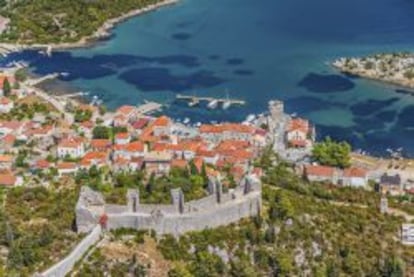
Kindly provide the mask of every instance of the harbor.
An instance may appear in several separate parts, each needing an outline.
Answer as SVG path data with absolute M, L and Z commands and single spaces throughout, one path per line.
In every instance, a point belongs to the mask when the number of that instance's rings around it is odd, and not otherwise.
M 233 105 L 245 105 L 247 101 L 237 99 L 233 99 L 226 97 L 226 98 L 204 97 L 195 96 L 189 95 L 177 94 L 176 98 L 177 100 L 186 101 L 188 102 L 189 107 L 193 107 L 199 105 L 201 101 L 202 102 L 208 102 L 207 107 L 210 109 L 214 109 L 221 105 L 223 109 L 227 109 L 231 107 Z

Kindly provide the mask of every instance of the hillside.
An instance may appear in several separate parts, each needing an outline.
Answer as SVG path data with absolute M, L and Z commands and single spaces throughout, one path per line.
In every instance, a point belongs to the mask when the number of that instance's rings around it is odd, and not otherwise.
M 96 31 L 109 19 L 118 17 L 128 12 L 142 8 L 162 1 L 160 0 L 121 0 L 117 1 L 105 0 L 94 1 L 82 0 L 63 0 L 59 1 L 49 0 L 21 0 L 19 1 L 9 1 L 8 5 L 3 4 L 2 15 L 11 19 L 9 31 L 1 35 L 0 40 L 8 42 L 16 42 L 28 44 L 33 43 L 50 43 L 73 42 L 79 41 L 81 38 L 92 35 Z
M 384 216 L 378 212 L 379 197 L 376 193 L 346 188 L 337 188 L 316 184 L 307 184 L 294 174 L 287 165 L 270 166 L 268 161 L 263 161 L 267 171 L 263 194 L 263 212 L 261 217 L 243 221 L 238 224 L 200 232 L 193 232 L 176 239 L 170 236 L 166 236 L 158 242 L 158 249 L 169 263 L 162 261 L 162 266 L 169 266 L 169 276 L 330 276 L 403 276 L 403 272 L 411 266 L 414 250 L 399 244 L 398 232 L 403 219 L 391 216 Z M 104 254 L 105 249 L 114 244 L 125 245 L 132 249 L 144 247 L 151 239 L 131 230 L 124 230 L 113 233 L 109 242 L 89 257 L 77 271 L 78 276 L 102 276 L 106 272 L 140 272 L 138 276 L 144 276 L 155 264 L 149 264 L 146 259 L 133 259 L 122 260 L 111 258 Z M 154 259 L 159 260 L 159 254 L 154 255 Z

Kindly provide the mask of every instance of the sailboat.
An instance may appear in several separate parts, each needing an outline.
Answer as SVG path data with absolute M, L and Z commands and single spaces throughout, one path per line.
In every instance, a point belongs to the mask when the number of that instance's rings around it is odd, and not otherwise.
M 229 98 L 228 92 L 226 90 L 226 99 L 223 103 L 222 108 L 224 110 L 228 110 L 226 109 L 230 108 L 231 104 L 231 102 Z
M 216 99 L 214 99 L 210 101 L 207 106 L 209 109 L 213 109 L 217 108 L 218 104 L 218 100 Z

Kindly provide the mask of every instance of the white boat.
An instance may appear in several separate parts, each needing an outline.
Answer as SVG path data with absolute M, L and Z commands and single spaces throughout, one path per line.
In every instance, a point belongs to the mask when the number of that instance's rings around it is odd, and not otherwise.
M 46 53 L 47 56 L 50 57 L 52 56 L 52 46 L 49 45 L 47 48 Z
M 183 121 L 184 124 L 188 124 L 190 121 L 190 119 L 189 118 L 185 118 Z
M 246 118 L 246 122 L 251 122 L 255 120 L 256 116 L 253 114 L 249 114 Z
M 209 109 L 213 109 L 217 108 L 218 104 L 218 100 L 214 99 L 215 100 L 210 101 L 207 106 Z
M 193 107 L 199 104 L 199 100 L 193 100 L 189 102 L 188 105 L 189 107 Z
M 223 102 L 223 104 L 222 109 L 225 110 L 229 108 L 230 108 L 231 104 L 231 102 L 230 101 L 227 101 Z
M 68 72 L 61 72 L 60 75 L 64 77 L 66 77 L 70 75 Z

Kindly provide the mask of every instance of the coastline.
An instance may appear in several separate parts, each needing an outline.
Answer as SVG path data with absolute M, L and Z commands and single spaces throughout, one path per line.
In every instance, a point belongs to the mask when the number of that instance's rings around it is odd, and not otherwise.
M 129 19 L 146 13 L 151 12 L 163 7 L 172 5 L 176 4 L 180 0 L 164 0 L 164 1 L 141 8 L 130 11 L 118 17 L 113 18 L 109 19 L 91 35 L 86 36 L 75 42 L 52 43 L 46 44 L 30 44 L 8 43 L 0 43 L 0 52 L 4 52 L 8 53 L 13 52 L 24 50 L 34 49 L 35 50 L 51 48 L 52 49 L 63 50 L 92 47 L 101 40 L 107 38 L 111 35 L 112 30 L 119 24 Z
M 407 55 L 392 53 L 394 54 L 383 54 L 359 58 L 340 58 L 332 62 L 331 65 L 342 73 L 352 75 L 370 80 L 377 81 L 382 83 L 402 87 L 400 88 L 414 89 L 414 79 L 410 76 L 414 74 L 407 65 L 410 65 L 414 59 L 412 55 Z

